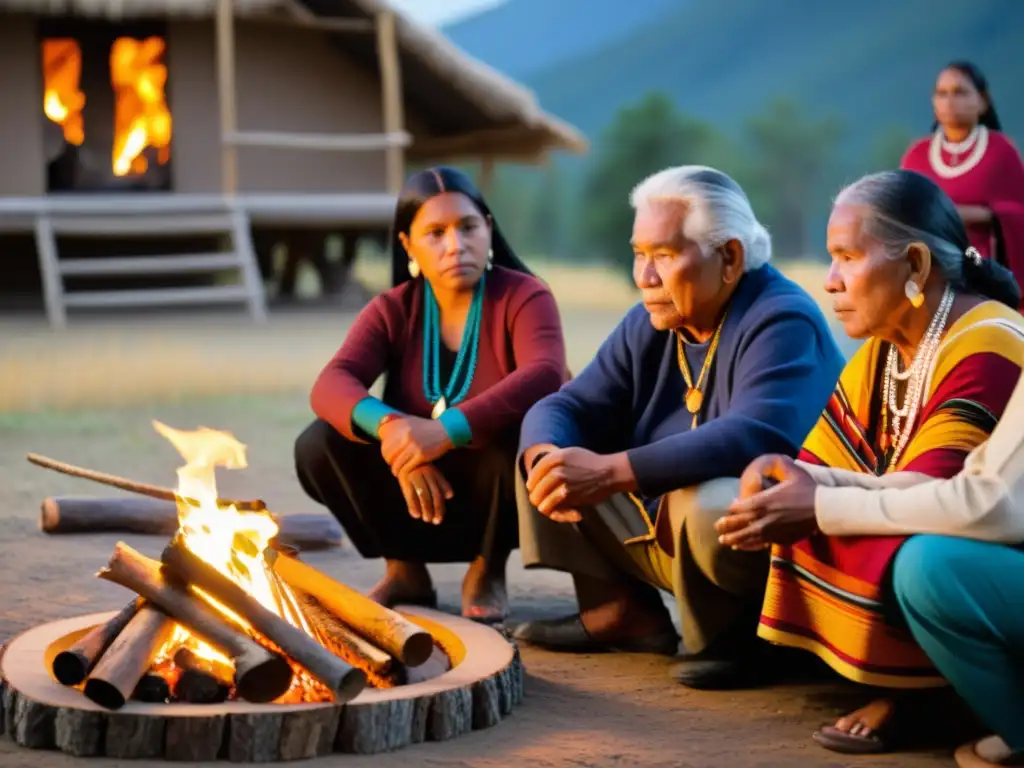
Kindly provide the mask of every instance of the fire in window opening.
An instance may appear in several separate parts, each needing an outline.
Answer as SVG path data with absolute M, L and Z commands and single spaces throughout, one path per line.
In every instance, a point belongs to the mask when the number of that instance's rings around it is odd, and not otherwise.
M 167 66 L 162 62 L 166 44 L 163 38 L 151 37 L 141 40 L 121 36 L 115 40 L 111 48 L 110 59 L 111 84 L 115 93 L 115 129 L 112 156 L 113 173 L 117 176 L 146 173 L 149 162 L 144 152 L 150 146 L 157 151 L 156 160 L 161 166 L 169 162 L 172 120 L 166 101 Z
M 82 146 L 85 137 L 82 112 L 86 99 L 80 88 L 82 61 L 81 48 L 76 40 L 68 38 L 44 40 L 42 46 L 44 81 L 43 110 L 48 119 L 62 128 L 65 141 L 76 146 Z

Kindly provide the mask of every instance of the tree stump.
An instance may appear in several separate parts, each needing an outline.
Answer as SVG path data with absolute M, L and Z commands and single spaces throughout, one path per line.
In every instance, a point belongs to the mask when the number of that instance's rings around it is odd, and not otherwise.
M 106 730 L 106 719 L 103 712 L 65 708 L 56 710 L 54 727 L 56 748 L 67 754 L 82 757 L 104 756 L 104 745 Z
M 92 627 L 109 619 L 114 613 L 99 614 L 42 625 L 17 638 L 0 658 L 0 732 L 22 746 L 38 749 L 56 749 L 73 756 L 200 762 L 219 760 L 257 763 L 315 758 L 335 752 L 370 754 L 393 751 L 414 743 L 449 740 L 476 729 L 493 727 L 509 714 L 522 695 L 522 666 L 517 651 L 491 628 L 417 607 L 406 614 L 431 632 L 450 659 L 453 668 L 415 684 L 383 690 L 369 689 L 347 705 L 289 705 L 230 702 L 203 704 L 128 701 L 121 710 L 109 711 L 92 704 L 77 688 L 60 685 L 49 673 L 46 662 Z

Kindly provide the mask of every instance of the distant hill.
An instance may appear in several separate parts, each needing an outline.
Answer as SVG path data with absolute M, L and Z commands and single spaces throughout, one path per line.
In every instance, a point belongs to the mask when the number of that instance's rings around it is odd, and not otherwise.
M 531 87 L 545 109 L 582 129 L 594 143 L 594 152 L 586 158 L 563 157 L 558 160 L 567 241 L 575 244 L 582 181 L 600 149 L 601 133 L 623 106 L 635 103 L 652 90 L 666 93 L 683 112 L 711 123 L 726 134 L 742 135 L 745 121 L 778 97 L 793 99 L 811 118 L 836 117 L 843 125 L 843 139 L 823 175 L 826 188 L 832 190 L 879 165 L 881 155 L 891 164 L 911 137 L 923 136 L 932 125 L 931 92 L 938 70 L 951 59 L 969 59 L 985 71 L 1005 130 L 1024 150 L 1024 0 L 976 0 L 971 3 L 940 3 L 935 0 L 859 0 L 855 4 L 802 0 L 508 0 L 504 5 L 443 29 L 462 49 Z M 519 199 L 532 197 L 543 171 L 502 168 L 510 212 Z M 829 195 L 806 201 L 810 231 L 819 246 L 829 206 Z M 534 224 L 527 222 L 521 238 L 529 237 Z M 700 158 L 680 158 L 680 162 L 700 162 Z
M 674 96 L 681 109 L 727 129 L 736 128 L 744 117 L 760 110 L 769 99 L 782 95 L 795 97 L 813 113 L 836 115 L 844 120 L 854 148 L 889 127 L 900 126 L 917 136 L 926 132 L 931 122 L 930 92 L 939 68 L 950 59 L 965 58 L 976 62 L 989 76 L 996 103 L 1010 133 L 1024 139 L 1024 4 L 1019 0 L 978 0 L 970 4 L 938 4 L 931 0 L 863 0 L 850 4 L 780 0 L 689 0 L 629 35 L 589 54 L 526 79 L 546 108 L 595 136 L 622 104 L 634 101 L 647 90 L 658 89 Z
M 473 56 L 516 79 L 522 80 L 581 56 L 585 56 L 629 34 L 636 29 L 685 4 L 687 0 L 529 0 L 508 0 L 500 5 L 446 26 L 442 30 L 455 44 Z

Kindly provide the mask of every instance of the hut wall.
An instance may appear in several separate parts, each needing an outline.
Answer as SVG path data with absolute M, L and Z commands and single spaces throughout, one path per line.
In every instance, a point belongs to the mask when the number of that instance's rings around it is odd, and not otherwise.
M 43 132 L 45 120 L 42 110 L 41 57 L 34 18 L 25 16 L 4 16 L 0 22 L 0 92 L 3 101 L 0 110 L 0 196 L 37 196 L 45 193 L 46 175 L 43 153 Z
M 236 26 L 238 128 L 242 131 L 304 132 L 337 134 L 381 132 L 382 121 L 379 83 L 374 69 L 360 67 L 343 53 L 344 35 L 333 38 L 317 31 L 241 21 Z M 175 192 L 218 192 L 220 188 L 219 116 L 214 26 L 210 22 L 170 21 L 168 31 L 169 99 L 174 120 L 172 159 Z M 240 192 L 377 192 L 385 190 L 384 152 L 337 152 L 252 148 L 238 149 Z

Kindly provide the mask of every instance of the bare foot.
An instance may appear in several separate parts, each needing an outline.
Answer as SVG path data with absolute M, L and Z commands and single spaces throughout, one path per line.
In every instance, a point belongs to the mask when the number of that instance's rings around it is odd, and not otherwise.
M 864 707 L 860 708 L 838 720 L 835 725 L 836 729 L 854 736 L 869 737 L 889 722 L 895 710 L 895 704 L 892 699 L 882 698 L 873 701 Z
M 477 557 L 470 566 L 464 578 L 462 589 L 462 616 L 483 623 L 501 623 L 508 616 L 508 601 L 504 575 L 497 575 L 489 572 L 487 562 L 481 557 Z
M 417 605 L 428 607 L 436 607 L 437 599 L 429 573 L 423 564 L 400 561 L 388 561 L 385 575 L 368 593 L 369 597 L 383 606 L 391 608 L 398 604 Z

